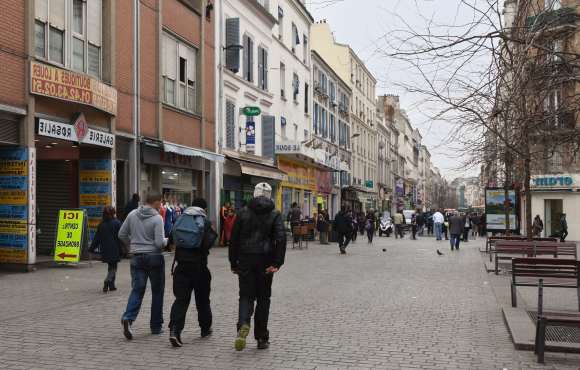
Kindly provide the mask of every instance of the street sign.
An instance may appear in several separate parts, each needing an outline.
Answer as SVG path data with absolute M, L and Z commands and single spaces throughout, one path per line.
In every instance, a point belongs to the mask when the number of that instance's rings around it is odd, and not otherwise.
M 365 181 L 365 186 L 368 188 L 373 188 L 374 186 L 373 182 L 372 180 L 369 180 Z
M 259 107 L 253 106 L 247 106 L 243 108 L 243 114 L 247 116 L 257 116 L 261 114 L 261 110 Z
M 55 244 L 54 259 L 57 262 L 79 263 L 81 252 L 84 240 L 84 232 L 86 228 L 86 219 L 84 210 L 70 209 L 64 209 L 59 211 L 59 214 Z

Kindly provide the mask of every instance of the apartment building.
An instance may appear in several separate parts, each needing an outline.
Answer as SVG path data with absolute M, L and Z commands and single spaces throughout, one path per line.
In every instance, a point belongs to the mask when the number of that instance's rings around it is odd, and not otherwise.
M 210 197 L 210 163 L 222 160 L 215 152 L 213 90 L 214 86 L 213 11 L 206 1 L 152 0 L 130 1 L 95 0 L 36 0 L 6 3 L 0 16 L 1 38 L 0 62 L 3 66 L 2 74 L 6 82 L 0 90 L 0 161 L 2 170 L 0 231 L 0 262 L 28 265 L 53 257 L 55 232 L 59 209 L 83 209 L 88 219 L 89 240 L 93 234 L 105 205 L 112 205 L 122 209 L 131 193 L 163 192 L 168 208 L 188 204 L 195 195 Z

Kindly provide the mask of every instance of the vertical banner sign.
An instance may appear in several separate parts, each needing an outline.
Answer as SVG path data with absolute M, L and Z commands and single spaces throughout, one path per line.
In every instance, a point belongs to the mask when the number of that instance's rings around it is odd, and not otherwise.
M 506 199 L 505 189 L 497 188 L 487 188 L 486 191 L 485 205 L 486 219 L 486 228 L 489 230 L 506 230 L 506 210 L 509 215 L 510 230 L 518 230 L 517 218 L 516 215 L 518 204 L 517 206 L 516 192 L 512 189 L 508 190 L 508 196 Z
M 255 153 L 255 148 L 256 130 L 255 123 L 252 118 L 248 117 L 248 119 L 246 122 L 246 150 L 251 153 Z
M 0 263 L 12 263 L 27 264 L 28 240 L 28 154 L 26 148 L 6 148 L 0 150 Z
M 101 220 L 103 208 L 108 205 L 112 205 L 111 193 L 112 195 L 112 160 L 79 160 L 79 187 L 80 199 L 79 204 L 81 209 L 85 210 L 88 220 L 89 241 L 92 241 L 95 232 Z
M 84 210 L 65 210 L 59 210 L 59 214 L 54 255 L 54 260 L 57 262 L 78 263 L 80 259 L 81 251 L 83 244 L 83 239 L 85 228 L 85 214 Z

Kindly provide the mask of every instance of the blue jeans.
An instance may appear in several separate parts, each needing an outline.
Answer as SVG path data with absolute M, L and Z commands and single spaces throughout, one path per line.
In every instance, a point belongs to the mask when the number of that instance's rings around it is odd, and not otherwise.
M 442 223 L 434 223 L 435 234 L 436 236 L 436 240 L 442 240 Z
M 451 248 L 452 250 L 455 246 L 456 249 L 459 249 L 460 243 L 460 239 L 461 235 L 459 234 L 450 234 L 450 242 Z
M 165 281 L 165 270 L 164 272 L 165 263 L 163 255 L 145 254 L 136 255 L 131 258 L 130 268 L 132 281 L 132 290 L 128 300 L 127 307 L 122 319 L 125 320 L 135 321 L 138 315 L 146 289 L 148 278 L 151 284 L 152 297 L 150 327 L 152 331 L 156 331 L 161 330 L 163 323 L 163 304 Z

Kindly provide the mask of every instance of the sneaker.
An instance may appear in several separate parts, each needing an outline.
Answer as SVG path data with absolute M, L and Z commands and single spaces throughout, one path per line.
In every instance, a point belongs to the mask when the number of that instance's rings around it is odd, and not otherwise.
M 123 331 L 123 333 L 126 339 L 128 340 L 132 340 L 133 338 L 133 334 L 131 328 L 132 323 L 131 320 L 122 319 Z
M 268 340 L 266 339 L 259 339 L 258 341 L 257 348 L 260 350 L 268 349 L 270 344 Z
M 250 330 L 250 326 L 247 324 L 243 324 L 245 325 L 242 325 L 238 332 L 238 336 L 235 341 L 235 348 L 238 352 L 239 351 L 243 350 L 246 346 L 246 338 L 248 335 Z
M 151 334 L 154 335 L 160 335 L 164 333 L 164 330 L 161 328 L 157 329 L 151 329 Z
M 209 336 L 213 333 L 212 329 L 211 328 L 206 330 L 201 330 L 201 338 L 205 338 Z
M 109 291 L 116 291 L 117 289 L 114 283 L 112 282 L 111 281 L 108 285 Z
M 173 347 L 182 347 L 183 345 L 183 343 L 180 336 L 180 333 L 177 332 L 172 329 L 170 331 L 170 335 L 169 340 Z
M 105 280 L 102 291 L 106 294 L 109 289 L 109 283 L 106 281 Z

